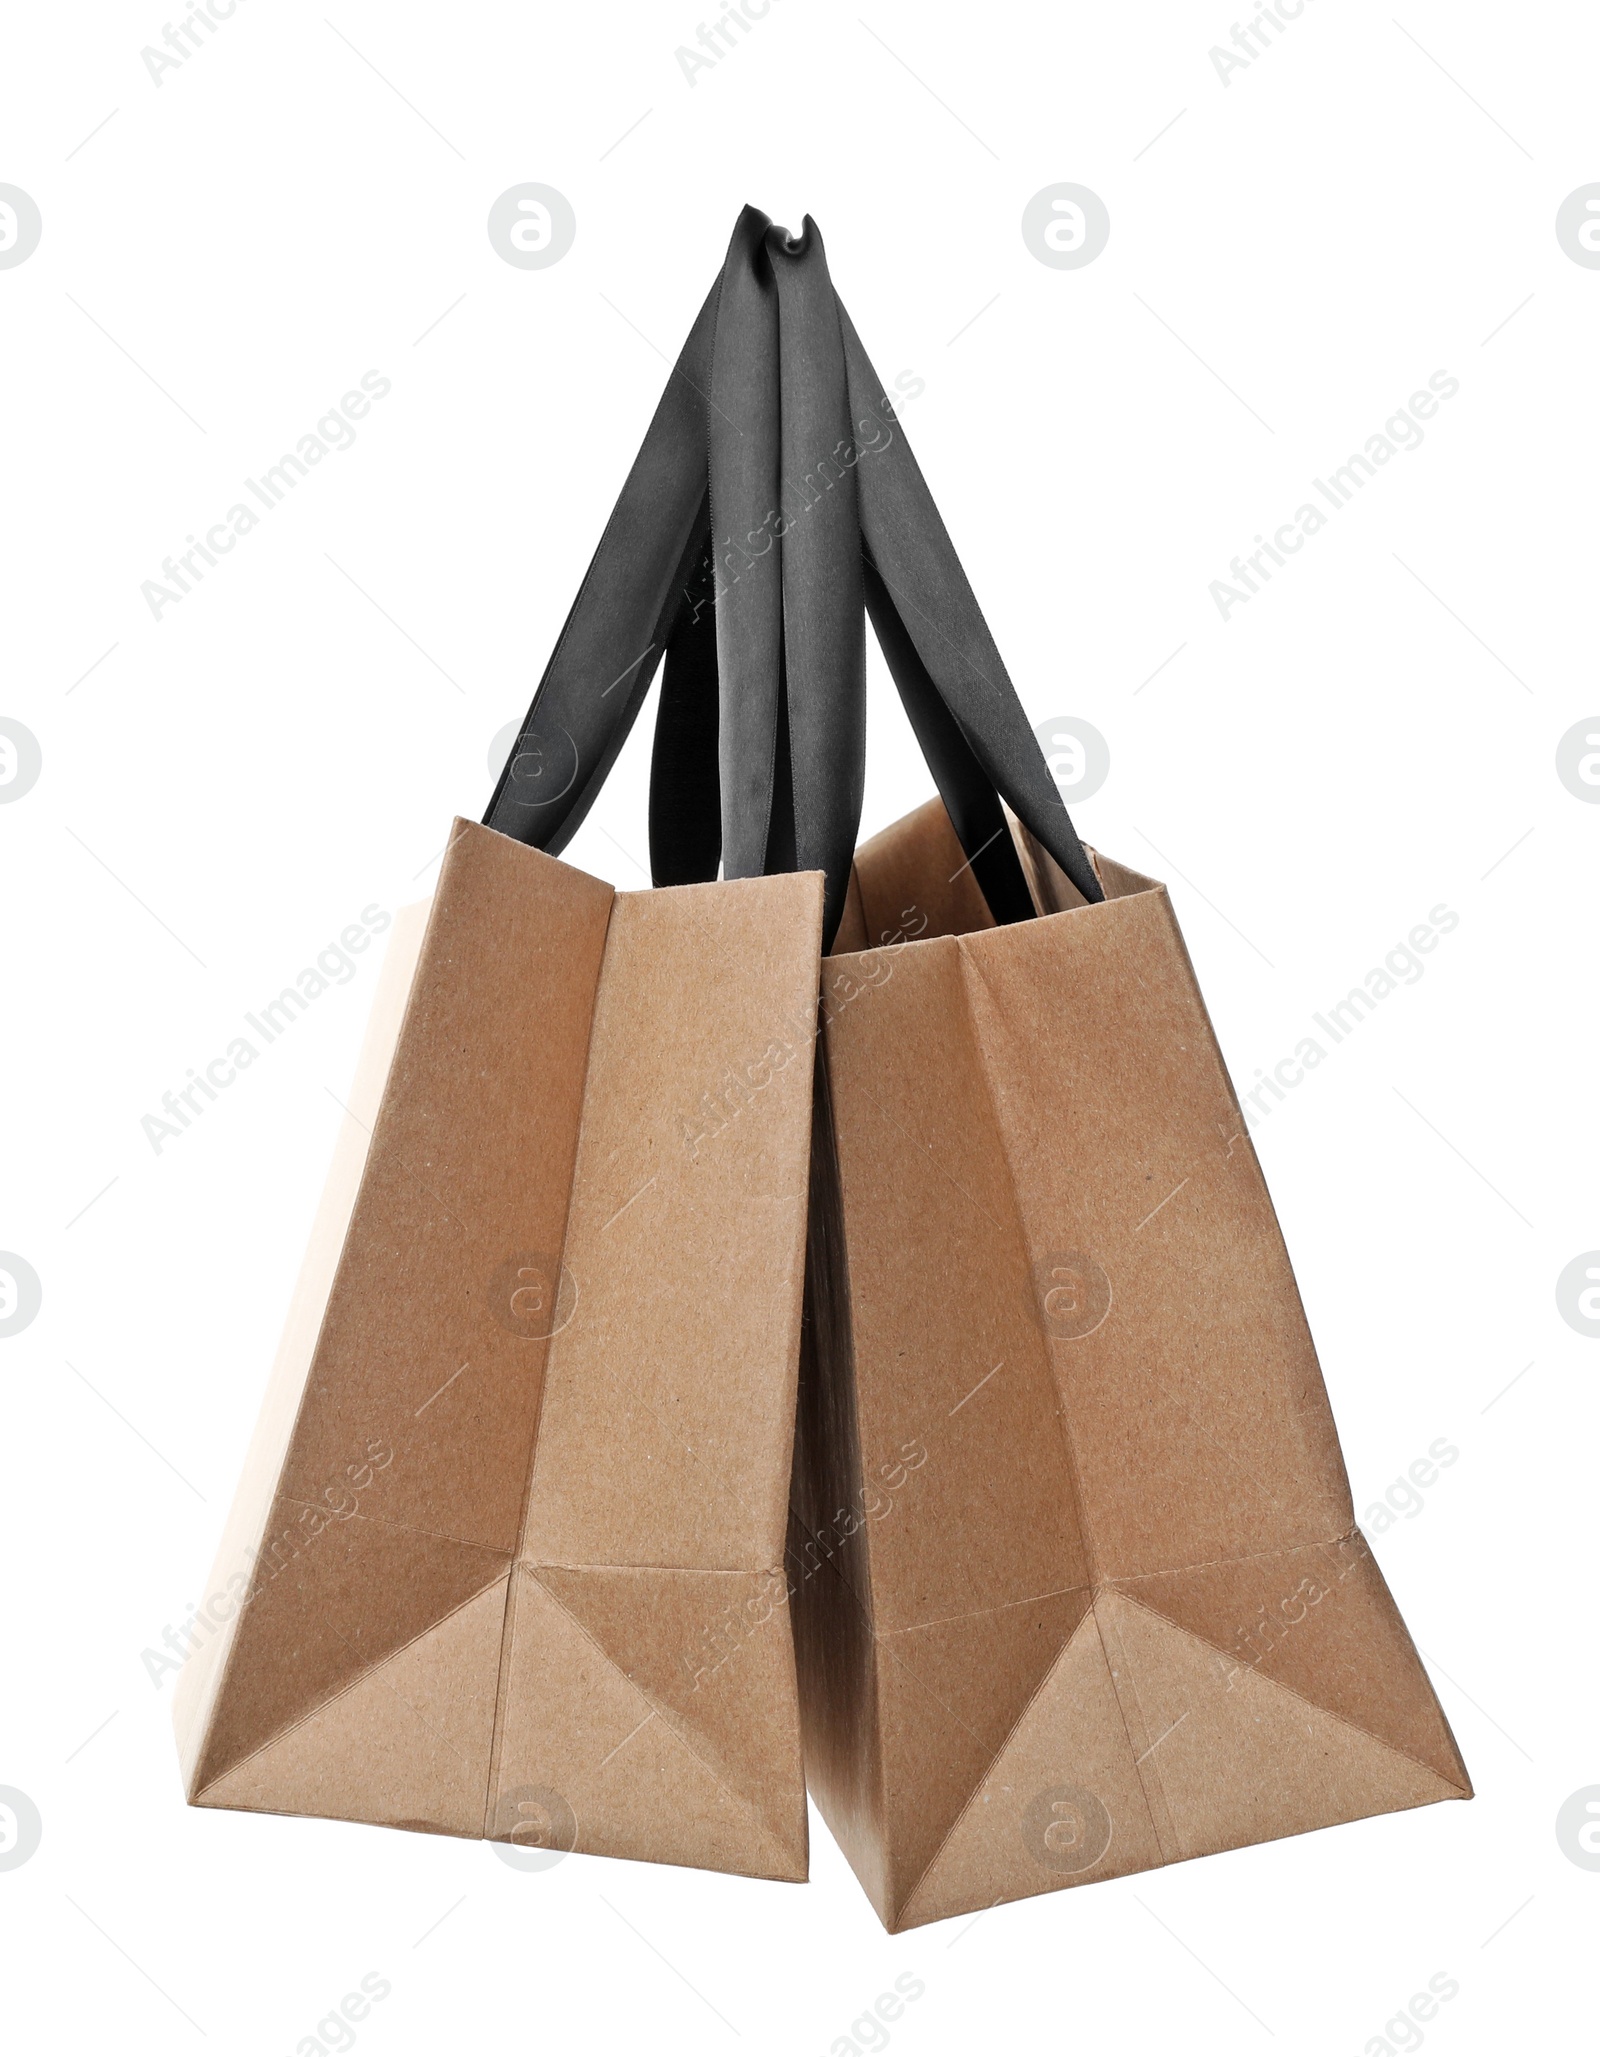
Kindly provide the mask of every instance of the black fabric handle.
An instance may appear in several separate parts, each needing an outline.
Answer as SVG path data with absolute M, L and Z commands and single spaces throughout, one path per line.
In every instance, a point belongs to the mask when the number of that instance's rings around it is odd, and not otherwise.
M 864 765 L 864 664 L 858 635 L 863 598 L 912 727 L 988 905 L 999 923 L 1032 918 L 1035 908 L 1006 820 L 1002 796 L 1089 901 L 1104 897 L 885 390 L 828 281 L 820 238 L 810 218 L 798 243 L 768 233 L 768 252 L 777 285 L 782 466 L 780 549 L 741 569 L 749 584 L 738 602 L 750 614 L 760 578 L 764 651 L 771 653 L 773 574 L 783 582 L 779 690 L 774 701 L 769 662 L 743 691 L 724 667 L 719 683 L 709 674 L 729 638 L 703 645 L 700 667 L 669 668 L 660 711 L 651 827 L 663 823 L 657 882 L 712 876 L 710 841 L 699 828 L 710 808 L 709 784 L 690 787 L 683 774 L 686 736 L 703 749 L 713 701 L 721 706 L 724 759 L 736 723 L 741 764 L 776 767 L 759 798 L 775 791 L 761 869 L 819 866 L 829 874 L 825 938 L 831 941 L 842 908 L 861 805 Z M 719 611 L 733 598 L 740 578 L 739 542 L 718 523 Z M 723 870 L 733 876 L 756 868 L 753 840 L 735 858 L 724 843 Z M 783 802 L 793 787 L 792 841 L 781 836 Z M 762 442 L 763 486 L 770 475 L 770 440 Z M 770 367 L 770 329 L 762 329 L 763 363 Z M 665 823 L 678 824 L 669 849 Z
M 862 803 L 865 753 L 864 609 L 869 609 L 902 700 L 978 882 L 998 921 L 1027 918 L 1033 907 L 1000 805 L 1003 797 L 1089 900 L 1103 897 L 899 423 L 830 282 L 820 236 L 810 217 L 793 240 L 748 206 L 738 220 L 722 271 L 687 340 L 484 816 L 489 826 L 556 853 L 578 829 L 632 725 L 663 654 L 666 665 L 652 771 L 650 825 L 653 876 L 660 885 L 768 872 L 811 867 L 826 872 L 825 937 L 831 941 L 843 907 Z
M 710 532 L 719 718 L 717 762 L 720 775 L 723 871 L 729 877 L 759 876 L 766 870 L 773 812 L 782 661 L 782 587 L 780 550 L 770 528 L 780 489 L 779 312 L 771 261 L 768 217 L 749 206 L 742 211 L 722 279 L 706 425 L 711 474 Z
M 708 446 L 708 419 L 718 419 L 713 389 L 717 372 L 737 386 L 747 341 L 735 321 L 764 261 L 765 217 L 748 208 L 740 217 L 721 273 L 692 328 L 571 609 L 484 817 L 487 826 L 557 854 L 579 828 L 630 730 L 669 643 L 676 670 L 705 668 L 709 634 L 705 608 L 685 607 L 686 590 L 704 597 L 701 575 L 710 521 L 709 490 L 735 445 Z M 690 752 L 682 747 L 668 755 L 676 780 L 691 779 L 673 793 L 672 812 L 698 820 L 709 776 L 689 771 Z M 733 334 L 718 353 L 718 335 L 726 302 Z M 703 831 L 686 845 L 699 863 L 710 838 Z M 760 662 L 760 650 L 736 668 L 745 679 Z M 680 871 L 691 861 L 680 851 Z
M 1000 838 L 991 848 L 1010 846 L 996 796 L 1002 797 L 1088 901 L 1100 902 L 1105 894 L 1079 839 L 902 428 L 889 442 L 860 465 L 862 539 L 874 569 L 874 623 L 907 711 L 980 884 L 985 836 Z M 843 306 L 840 311 L 854 415 L 890 404 Z M 997 890 L 1013 898 L 1012 888 L 996 879 Z M 990 899 L 997 919 L 1008 918 Z
M 783 510 L 800 454 L 826 453 L 844 431 L 848 400 L 835 304 L 818 242 L 791 242 L 758 210 L 746 207 L 737 222 L 720 276 L 685 345 L 484 816 L 490 827 L 558 853 L 579 827 L 633 724 L 663 654 L 665 672 L 652 772 L 650 819 L 652 874 L 659 885 L 731 877 L 804 867 L 825 870 L 834 892 L 829 934 L 841 914 L 860 796 L 864 706 L 858 525 L 853 497 L 812 522 L 783 573 Z M 795 667 L 803 705 L 816 710 L 802 743 L 806 835 L 797 846 L 785 666 Z M 780 348 L 787 353 L 795 447 L 785 451 Z M 841 734 L 855 770 L 841 781 L 826 755 Z M 831 331 L 831 362 L 819 378 L 815 330 Z
M 708 425 L 712 519 L 700 590 L 688 595 L 670 640 L 652 773 L 652 868 L 658 884 L 714 876 L 716 857 L 706 825 L 712 801 L 708 760 L 720 776 L 721 870 L 729 878 L 814 868 L 827 876 L 823 931 L 830 939 L 842 915 L 862 802 L 865 765 L 865 640 L 859 520 L 851 446 L 848 381 L 838 311 L 819 234 L 810 218 L 794 240 L 748 209 L 741 227 L 762 237 L 751 263 L 726 269 L 717 317 Z M 704 581 L 714 593 L 715 635 L 704 629 Z M 705 754 L 715 707 L 716 756 Z
M 780 743 L 786 742 L 792 800 L 794 866 L 825 872 L 824 935 L 830 941 L 842 916 L 864 796 L 866 735 L 865 624 L 856 456 L 839 310 L 819 232 L 808 215 L 799 238 L 785 242 L 776 230 L 768 238 L 778 285 L 780 342 L 783 678 Z
M 624 740 L 656 670 L 704 529 L 707 490 L 701 392 L 708 381 L 716 292 L 712 292 L 694 325 L 575 600 L 484 818 L 488 826 L 529 844 L 559 853 L 580 826 Z

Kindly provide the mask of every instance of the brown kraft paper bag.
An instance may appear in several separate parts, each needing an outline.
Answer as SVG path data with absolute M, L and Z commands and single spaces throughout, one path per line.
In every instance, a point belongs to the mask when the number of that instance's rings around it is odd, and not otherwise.
M 890 1929 L 1338 1822 L 1471 1794 L 1449 1727 L 1354 1516 L 1334 1424 L 1282 1236 L 1164 887 L 1079 845 L 914 459 L 900 433 L 857 466 L 866 603 L 941 796 L 860 848 L 841 923 L 825 961 L 790 1572 L 810 1791 Z M 859 420 L 882 390 L 841 312 L 852 414 Z
M 341 1819 L 793 1879 L 807 1876 L 807 1831 L 795 1669 L 782 1581 L 801 1313 L 823 876 L 814 868 L 761 877 L 765 848 L 717 880 L 718 822 L 708 881 L 623 893 L 557 860 L 615 755 L 662 651 L 683 722 L 658 734 L 651 837 L 657 883 L 693 877 L 685 846 L 718 790 L 714 629 L 745 700 L 778 695 L 760 625 L 718 603 L 702 575 L 723 458 L 708 450 L 707 407 L 737 406 L 753 447 L 776 448 L 774 265 L 756 222 L 745 222 L 690 337 L 492 801 L 487 825 L 455 823 L 432 904 L 400 915 L 346 1123 L 263 1413 L 181 1682 L 176 1716 L 185 1788 L 194 1804 Z M 754 833 L 738 810 L 763 768 L 745 776 L 736 736 L 726 758 L 730 842 Z M 749 1623 L 766 1625 L 735 1667 L 713 1656 Z

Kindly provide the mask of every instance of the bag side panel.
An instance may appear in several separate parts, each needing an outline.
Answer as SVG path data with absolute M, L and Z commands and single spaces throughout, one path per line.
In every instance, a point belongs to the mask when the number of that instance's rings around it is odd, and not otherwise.
M 521 1555 L 536 1564 L 766 1572 L 782 1564 L 801 1318 L 821 875 L 808 873 L 619 895 L 601 974 L 565 1252 L 574 1310 L 553 1339 Z
M 446 855 L 389 1073 L 258 1557 L 195 1766 L 193 1797 L 506 1575 L 515 1545 L 535 1430 L 577 1140 L 592 1008 L 613 894 L 610 887 L 492 831 L 458 821 Z M 394 1818 L 375 1789 L 371 1819 Z
M 1330 1409 L 1283 1239 L 1166 895 L 1159 887 L 961 943 L 972 1015 L 1025 1229 L 1034 1289 L 1080 1468 L 1085 1521 L 1101 1578 L 1118 1579 L 1329 1540 L 1349 1532 L 1354 1518 Z
M 797 1688 L 783 1566 L 801 1325 L 822 877 L 812 872 L 619 896 L 601 972 L 562 1272 L 571 1311 L 554 1336 L 507 1631 L 489 1833 L 510 1836 L 519 1793 L 559 1793 L 579 1848 L 790 1879 L 806 1876 L 807 1836 Z
M 844 1846 L 888 1923 L 904 1904 L 1087 1608 L 1092 1572 L 1079 1523 L 1071 1454 L 1030 1287 L 1027 1247 L 968 1009 L 958 942 L 944 938 L 827 961 L 826 1051 L 847 1257 L 850 1347 L 836 1341 L 817 1371 L 829 1388 L 808 1407 L 815 1471 L 796 1499 L 809 1513 L 830 1572 L 814 1603 L 871 1648 L 826 1676 L 819 1796 L 845 1824 Z
M 790 1510 L 788 1585 L 800 1693 L 806 1778 L 816 1804 L 885 1923 L 892 1917 L 887 1870 L 884 1793 L 877 1745 L 880 1716 L 875 1690 L 866 1523 L 884 1504 L 864 1483 L 858 1416 L 847 1249 L 826 1050 L 819 1040 L 814 1085 L 806 1280 Z
M 174 1695 L 174 1720 L 183 1779 L 188 1790 L 255 1558 L 261 1545 L 368 1154 L 371 1133 L 389 1073 L 430 910 L 425 901 L 397 911 L 334 1154 L 261 1409 L 208 1582 L 196 1631 L 202 1638 L 184 1664 Z

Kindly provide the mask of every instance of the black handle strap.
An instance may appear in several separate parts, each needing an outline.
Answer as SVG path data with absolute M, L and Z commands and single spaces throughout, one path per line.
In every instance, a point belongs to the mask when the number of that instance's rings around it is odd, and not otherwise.
M 998 803 L 1002 797 L 1088 901 L 1099 902 L 1105 895 L 1074 828 L 902 427 L 860 466 L 861 533 L 876 576 L 868 585 L 874 623 L 909 716 L 975 873 L 988 896 L 991 876 L 1001 905 L 989 899 L 998 920 L 1009 918 L 1003 907 L 1024 904 L 1032 911 Z M 891 406 L 843 306 L 840 310 L 853 414 Z M 1005 853 L 1001 865 L 982 869 L 989 848 Z
M 701 640 L 699 662 L 669 667 L 658 722 L 652 825 L 658 883 L 715 876 L 715 853 L 702 825 L 713 813 L 709 779 L 694 784 L 685 759 L 706 749 L 714 705 L 720 706 L 723 755 L 762 777 L 744 810 L 755 826 L 732 863 L 725 837 L 722 865 L 729 876 L 806 864 L 829 874 L 825 935 L 830 941 L 842 908 L 863 794 L 865 706 L 861 606 L 864 600 L 906 711 L 976 879 L 997 921 L 1031 919 L 1035 907 L 1006 823 L 1002 795 L 1088 900 L 1104 898 L 894 410 L 828 280 L 820 237 L 809 218 L 797 243 L 769 230 L 766 244 L 777 291 L 782 474 L 779 549 L 769 533 L 718 531 L 718 614 L 762 601 L 763 659 L 744 688 L 728 668 L 729 636 Z M 774 576 L 783 586 L 777 700 L 771 663 Z M 770 436 L 771 388 L 746 399 Z M 770 370 L 770 328 L 761 329 L 762 365 Z M 768 470 L 743 500 L 758 501 Z M 783 810 L 792 790 L 792 828 Z
M 862 773 L 853 807 L 821 757 L 835 729 L 861 737 L 861 658 L 839 665 L 861 607 L 854 499 L 811 523 L 784 576 L 782 541 L 798 453 L 783 448 L 780 348 L 787 353 L 795 416 L 789 432 L 805 455 L 831 450 L 847 419 L 847 394 L 833 298 L 819 244 L 791 243 L 758 209 L 743 209 L 718 280 L 685 344 L 484 817 L 490 826 L 556 853 L 579 827 L 633 724 L 663 654 L 666 666 L 652 774 L 650 821 L 653 877 L 663 885 L 727 874 L 731 878 L 813 866 L 840 880 L 829 931 L 841 912 Z M 796 666 L 805 706 L 819 709 L 803 758 L 807 836 L 796 848 L 785 666 Z M 817 323 L 831 325 L 837 369 L 811 397 Z
M 555 853 L 575 834 L 632 726 L 658 665 L 667 658 L 650 791 L 652 866 L 658 884 L 741 876 L 799 867 L 827 873 L 825 933 L 830 940 L 842 911 L 862 802 L 865 750 L 864 609 L 868 607 L 904 705 L 980 886 L 998 920 L 1025 919 L 1033 909 L 1001 808 L 1001 795 L 1089 900 L 1103 897 L 893 409 L 832 286 L 814 221 L 793 240 L 748 206 L 740 215 L 720 277 L 688 337 L 485 814 L 488 825 Z
M 808 215 L 798 239 L 770 229 L 766 240 L 778 291 L 782 636 L 782 703 L 779 711 L 776 798 L 792 800 L 792 827 L 775 819 L 768 868 L 820 869 L 827 875 L 823 934 L 831 940 L 843 911 L 863 799 L 865 772 L 865 625 L 855 447 L 838 307 L 819 231 Z M 724 678 L 722 705 L 738 698 L 736 682 Z
M 817 868 L 828 877 L 823 929 L 830 938 L 842 914 L 862 801 L 865 766 L 865 653 L 861 555 L 847 376 L 838 312 L 819 233 L 810 218 L 794 240 L 748 208 L 740 228 L 762 240 L 753 262 L 726 271 L 717 317 L 709 418 L 712 526 L 700 590 L 686 601 L 670 640 L 652 775 L 652 867 L 658 884 L 715 875 L 708 762 L 720 773 L 721 865 L 727 878 Z M 714 593 L 714 636 L 704 630 L 705 581 Z M 716 755 L 705 751 L 715 717 Z
M 571 609 L 484 817 L 487 826 L 557 854 L 581 825 L 632 726 L 667 645 L 685 637 L 684 592 L 696 583 L 709 524 L 709 482 L 716 468 L 707 451 L 720 311 L 724 299 L 737 302 L 761 261 L 766 218 L 747 208 L 736 227 L 723 269 L 691 330 Z M 677 653 L 691 668 L 704 654 L 692 637 Z M 731 346 L 721 353 L 724 384 L 739 355 Z
M 747 206 L 740 215 L 724 271 L 716 327 L 707 429 L 711 474 L 711 556 L 715 612 L 719 767 L 723 871 L 729 877 L 760 876 L 766 869 L 773 813 L 782 662 L 782 584 L 779 539 L 771 532 L 780 491 L 779 315 L 767 216 Z

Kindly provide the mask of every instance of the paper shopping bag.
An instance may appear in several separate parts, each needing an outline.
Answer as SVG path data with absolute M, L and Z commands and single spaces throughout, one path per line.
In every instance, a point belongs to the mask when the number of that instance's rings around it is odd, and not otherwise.
M 765 1607 L 781 1555 L 802 1270 L 811 1057 L 772 1049 L 786 1021 L 805 1021 L 815 984 L 821 893 L 816 875 L 624 894 L 491 830 L 459 822 L 426 926 L 403 919 L 264 1419 L 210 1589 L 245 1571 L 244 1603 L 186 1667 L 180 1716 L 190 1797 L 199 1804 L 322 1815 L 794 1878 L 807 1868 L 792 1659 L 783 1635 L 763 1635 L 744 1664 L 709 1671 L 702 1655 L 728 1619 Z M 698 1152 L 684 1138 L 698 1102 L 737 1061 L 760 1066 L 760 1120 L 732 1121 Z
M 1058 913 L 997 927 L 970 880 L 938 800 L 861 849 L 848 926 L 823 970 L 827 1007 L 812 1196 L 813 1259 L 792 1555 L 811 1789 L 887 1926 L 898 1929 L 1029 1895 L 1471 1791 L 1459 1753 L 1382 1577 L 1356 1526 L 1333 1422 L 1280 1232 L 1164 887 L 1099 856 L 1104 903 L 1087 904 L 1024 835 L 1023 856 Z
M 492 801 L 488 826 L 456 822 L 431 907 L 401 917 L 335 1166 L 180 1693 L 177 1717 L 186 1787 L 195 1804 L 337 1818 L 795 1879 L 806 1876 L 807 1834 L 794 1663 L 782 1582 L 801 1306 L 823 875 L 789 861 L 770 878 L 754 801 L 770 807 L 771 758 L 751 769 L 716 719 L 719 683 L 776 713 L 768 592 L 749 580 L 735 608 L 704 577 L 724 456 L 708 445 L 707 406 L 737 406 L 753 453 L 776 453 L 776 288 L 763 217 L 744 219 L 640 453 Z M 710 843 L 708 880 L 625 894 L 557 860 L 620 746 L 663 652 L 683 721 L 658 748 L 653 833 L 658 878 Z M 719 849 L 741 837 L 747 858 L 715 879 Z
M 1080 845 L 899 424 L 854 465 L 867 607 L 942 797 L 860 849 L 824 966 L 808 1280 L 790 1570 L 811 1791 L 885 1923 L 897 1929 L 1006 1900 L 1471 1791 L 1447 1723 L 1354 1517 L 1332 1418 L 1283 1240 L 1164 888 Z M 852 418 L 860 425 L 889 406 L 843 310 L 838 331 Z M 841 776 L 853 776 L 854 734 L 831 746 Z

